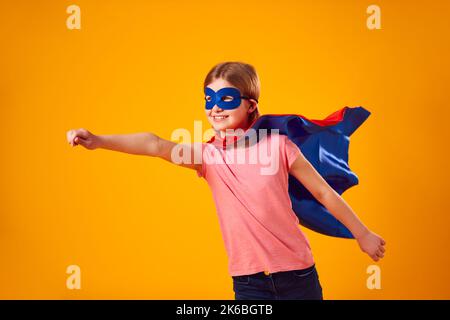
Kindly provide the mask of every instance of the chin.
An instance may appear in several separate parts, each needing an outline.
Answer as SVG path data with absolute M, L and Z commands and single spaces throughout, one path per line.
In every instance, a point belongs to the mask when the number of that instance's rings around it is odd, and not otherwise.
M 233 127 L 228 124 L 222 123 L 224 124 L 220 123 L 216 123 L 214 122 L 210 124 L 212 125 L 214 129 L 219 130 L 224 130 L 232 128 Z
M 221 125 L 213 124 L 213 128 L 216 130 L 224 130 L 229 129 L 229 127 L 225 125 Z

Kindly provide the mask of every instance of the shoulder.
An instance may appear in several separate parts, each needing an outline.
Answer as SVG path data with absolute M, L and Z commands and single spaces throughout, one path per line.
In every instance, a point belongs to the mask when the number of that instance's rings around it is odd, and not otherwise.
M 289 140 L 287 136 L 283 134 L 277 133 L 270 133 L 263 139 L 267 139 L 267 142 L 273 143 L 277 143 L 281 146 L 283 146 L 286 144 L 287 140 Z

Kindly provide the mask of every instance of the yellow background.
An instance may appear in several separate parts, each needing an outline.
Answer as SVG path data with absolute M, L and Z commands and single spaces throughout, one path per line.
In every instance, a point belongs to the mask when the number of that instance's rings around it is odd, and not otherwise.
M 2 1 L 0 13 L 0 120 L 1 171 L 0 238 L 0 298 L 81 299 L 233 299 L 232 281 L 227 272 L 227 259 L 210 190 L 195 172 L 158 159 L 103 150 L 90 151 L 66 144 L 66 130 L 83 127 L 97 134 L 128 133 L 150 131 L 169 139 L 176 128 L 193 129 L 194 120 L 202 120 L 204 131 L 210 127 L 204 114 L 202 84 L 207 72 L 219 61 L 245 61 L 255 66 L 261 79 L 260 112 L 265 113 L 298 113 L 317 120 L 345 106 L 363 106 L 373 113 L 351 138 L 350 165 L 361 181 L 343 196 L 367 225 L 387 240 L 387 256 L 377 264 L 360 251 L 355 241 L 322 236 L 303 228 L 311 243 L 325 299 L 450 299 L 448 183 L 449 55 L 449 26 L 450 6 L 448 1 L 143 1 Z M 366 268 L 373 263 L 381 266 L 381 291 L 366 288 Z M 66 28 L 66 8 L 74 3 L 81 7 L 81 31 Z M 374 3 L 381 7 L 381 31 L 366 28 L 366 8 Z M 81 290 L 66 289 L 66 266 L 73 264 L 81 267 Z

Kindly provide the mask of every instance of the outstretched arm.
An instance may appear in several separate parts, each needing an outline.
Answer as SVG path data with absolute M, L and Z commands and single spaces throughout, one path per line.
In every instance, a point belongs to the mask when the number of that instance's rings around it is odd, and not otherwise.
M 375 262 L 384 256 L 386 242 L 378 235 L 369 230 L 356 215 L 351 208 L 339 194 L 329 185 L 304 156 L 301 151 L 300 154 L 292 164 L 288 172 L 298 179 L 318 201 L 328 209 L 333 216 L 334 216 L 348 228 L 354 236 L 363 252 L 367 253 Z
M 172 163 L 185 167 L 199 171 L 201 168 L 201 163 L 197 164 L 192 161 L 189 163 L 179 163 L 172 158 L 172 151 L 175 146 L 180 146 L 179 144 L 162 138 L 152 133 L 148 132 L 125 134 L 103 135 L 96 135 L 83 128 L 70 130 L 66 133 L 69 144 L 73 146 L 81 145 L 87 149 L 92 150 L 99 148 L 127 153 L 137 155 L 143 155 L 161 158 Z M 183 148 L 179 148 L 179 155 L 183 157 L 183 152 L 191 152 L 190 159 L 194 159 L 196 153 L 201 152 L 201 148 L 197 149 L 191 144 L 182 144 Z

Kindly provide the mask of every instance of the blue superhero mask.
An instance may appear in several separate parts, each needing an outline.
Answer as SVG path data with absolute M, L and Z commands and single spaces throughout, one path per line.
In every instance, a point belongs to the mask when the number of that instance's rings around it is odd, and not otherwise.
M 206 100 L 205 107 L 207 109 L 212 109 L 216 104 L 219 108 L 228 110 L 230 109 L 234 109 L 240 106 L 241 102 L 241 99 L 252 99 L 246 96 L 242 96 L 240 91 L 236 88 L 232 87 L 226 87 L 221 89 L 216 92 L 207 86 L 204 91 L 205 95 L 205 102 Z M 255 98 L 254 100 L 258 102 Z

